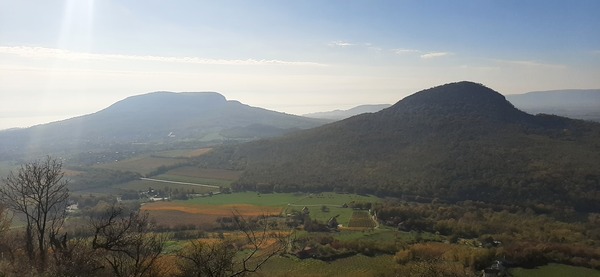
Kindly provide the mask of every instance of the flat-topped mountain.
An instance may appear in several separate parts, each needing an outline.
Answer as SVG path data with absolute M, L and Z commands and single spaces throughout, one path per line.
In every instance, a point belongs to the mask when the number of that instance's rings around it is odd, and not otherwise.
M 450 201 L 477 200 L 508 204 L 543 203 L 564 204 L 584 210 L 600 209 L 600 124 L 547 115 L 534 116 L 518 110 L 499 93 L 482 85 L 469 82 L 458 82 L 420 91 L 377 113 L 365 114 L 279 138 L 254 142 L 234 147 L 224 148 L 205 158 L 204 163 L 245 170 L 235 188 L 283 191 L 341 191 L 377 194 L 383 196 L 434 198 Z
M 249 106 L 236 101 L 227 100 L 223 95 L 213 92 L 188 92 L 184 93 L 162 92 L 155 92 L 147 94 L 129 97 L 95 113 L 62 121 L 45 124 L 23 129 L 0 131 L 0 153 L 14 155 L 31 150 L 39 149 L 40 152 L 46 152 L 78 150 L 86 151 L 90 149 L 105 148 L 115 144 L 148 143 L 164 143 L 180 141 L 199 141 L 239 139 L 250 140 L 266 136 L 280 135 L 290 131 L 318 126 L 327 121 L 301 117 Z M 269 129 L 268 133 L 255 132 L 253 126 L 259 126 L 264 129 Z M 229 137 L 233 129 L 235 136 Z
M 169 137 L 198 138 L 230 128 L 259 124 L 281 129 L 300 128 L 308 128 L 320 125 L 324 121 L 320 121 L 249 106 L 236 101 L 228 101 L 223 95 L 213 92 L 195 92 L 187 93 L 156 92 L 148 94 L 130 97 L 118 102 L 103 110 L 91 115 L 74 119 L 86 125 L 86 133 L 90 133 L 107 138 L 117 133 L 117 138 L 132 141 L 145 141 L 165 138 Z

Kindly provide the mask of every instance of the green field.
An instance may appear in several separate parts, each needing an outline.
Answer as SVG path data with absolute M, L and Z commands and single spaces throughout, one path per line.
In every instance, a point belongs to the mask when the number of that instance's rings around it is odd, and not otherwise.
M 566 277 L 564 276 L 573 277 L 600 277 L 600 271 L 592 269 L 558 264 L 548 264 L 550 265 L 543 266 L 533 269 L 515 268 L 510 270 L 510 273 L 515 277 Z
M 350 219 L 352 216 L 353 210 L 349 208 L 342 208 L 325 205 L 329 208 L 329 212 L 325 212 L 321 211 L 320 206 L 308 207 L 309 209 L 311 218 L 321 221 L 326 222 L 332 217 L 339 215 L 337 219 L 338 223 L 344 226 L 348 226 Z M 299 210 L 303 207 L 293 207 L 293 209 Z M 289 206 L 287 212 L 291 209 Z
M 372 228 L 376 227 L 377 223 L 372 219 L 368 212 L 364 211 L 353 211 L 353 213 L 348 224 L 348 227 L 357 228 Z
M 302 193 L 271 193 L 263 194 L 255 192 L 241 192 L 217 196 L 209 198 L 201 198 L 187 201 L 193 203 L 218 205 L 229 204 L 248 204 L 260 206 L 287 206 L 289 204 L 300 209 L 304 206 L 315 207 L 320 208 L 321 205 L 340 206 L 354 201 L 375 202 L 381 201 L 377 197 L 371 196 L 365 196 L 349 194 L 325 193 L 318 194 Z
M 373 196 L 367 196 L 351 194 L 325 193 L 321 193 L 304 197 L 295 202 L 289 202 L 291 203 L 287 208 L 287 213 L 291 209 L 301 210 L 305 206 L 309 208 L 311 218 L 326 222 L 329 219 L 334 216 L 339 215 L 337 219 L 338 223 L 347 227 L 353 214 L 354 210 L 350 208 L 342 208 L 342 205 L 351 203 L 352 202 L 377 202 L 382 201 L 378 198 Z M 321 206 L 325 206 L 329 209 L 328 213 L 321 210 Z
M 309 208 L 311 218 L 322 221 L 326 221 L 335 215 L 339 215 L 338 222 L 346 227 L 354 211 L 350 208 L 342 208 L 342 204 L 348 204 L 354 201 L 361 202 L 380 202 L 379 198 L 372 196 L 367 196 L 348 194 L 326 193 L 315 194 L 299 193 L 274 193 L 264 194 L 253 192 L 239 192 L 241 193 L 224 194 L 211 197 L 198 198 L 182 201 L 175 201 L 173 202 L 184 204 L 221 205 L 248 204 L 257 206 L 280 207 L 288 214 L 293 209 L 300 210 L 305 206 Z M 328 207 L 329 211 L 325 212 L 320 209 L 323 205 Z

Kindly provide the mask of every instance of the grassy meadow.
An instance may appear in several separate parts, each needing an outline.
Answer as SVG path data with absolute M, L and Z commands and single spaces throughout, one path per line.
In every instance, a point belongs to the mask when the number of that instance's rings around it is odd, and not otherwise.
M 187 200 L 164 201 L 147 203 L 143 205 L 142 209 L 148 211 L 158 224 L 173 225 L 177 219 L 187 224 L 192 223 L 196 220 L 204 222 L 215 220 L 219 217 L 231 216 L 234 210 L 245 216 L 256 216 L 265 214 L 278 215 L 289 213 L 292 209 L 300 210 L 305 206 L 309 208 L 311 218 L 322 221 L 326 221 L 333 216 L 339 215 L 338 222 L 346 227 L 352 217 L 353 212 L 352 208 L 342 208 L 342 204 L 348 204 L 354 201 L 359 202 L 375 202 L 379 201 L 377 197 L 347 194 L 327 193 L 316 194 L 294 193 L 280 193 L 264 194 L 253 192 L 239 192 L 241 193 L 220 194 L 209 197 L 199 197 Z M 328 211 L 322 210 L 322 206 L 326 206 Z

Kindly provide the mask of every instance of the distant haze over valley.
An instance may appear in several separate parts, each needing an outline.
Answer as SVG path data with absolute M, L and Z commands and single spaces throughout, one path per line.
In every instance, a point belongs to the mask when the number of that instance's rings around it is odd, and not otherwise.
M 547 114 L 553 114 L 578 119 L 591 120 L 600 122 L 600 89 L 591 89 L 589 90 L 563 90 L 541 91 L 531 92 L 523 94 L 507 95 L 506 98 L 518 108 L 529 113 L 534 114 L 542 113 Z
M 303 116 L 315 118 L 322 118 L 326 119 L 339 120 L 347 118 L 356 115 L 364 113 L 368 113 L 377 112 L 383 109 L 391 106 L 391 104 L 375 104 L 371 105 L 363 105 L 355 107 L 350 109 L 344 110 L 338 110 L 327 112 L 321 112 L 305 114 Z
M 553 114 L 567 117 L 577 119 L 600 121 L 600 89 L 566 89 L 562 90 L 537 91 L 520 94 L 515 94 L 505 95 L 507 99 L 518 108 L 529 113 L 534 114 L 542 113 L 547 114 Z M 8 116 L 4 116 L 0 122 L 0 131 L 13 128 L 23 128 L 67 119 L 75 117 L 71 115 L 46 115 L 40 114 L 28 115 L 22 114 L 18 117 Z M 392 105 L 390 104 L 366 104 L 347 109 L 325 110 L 318 112 L 303 114 L 301 116 L 312 118 L 318 118 L 330 120 L 341 120 L 356 115 L 364 113 L 376 112 Z M 326 106 L 336 106 L 336 103 L 330 103 Z M 314 110 L 319 108 L 311 107 Z

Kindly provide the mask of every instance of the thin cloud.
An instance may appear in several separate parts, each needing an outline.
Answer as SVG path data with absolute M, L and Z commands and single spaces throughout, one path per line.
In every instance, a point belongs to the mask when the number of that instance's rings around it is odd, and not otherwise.
M 499 60 L 497 59 L 492 61 L 501 64 L 517 66 L 524 67 L 539 67 L 550 68 L 559 69 L 567 67 L 565 65 L 555 64 L 541 63 L 541 62 L 525 60 Z
M 344 41 L 334 41 L 330 43 L 329 42 L 329 46 L 336 47 L 344 47 L 355 46 L 356 44 Z
M 160 56 L 146 55 L 142 56 L 138 55 L 102 54 L 80 52 L 76 52 L 65 50 L 52 48 L 19 46 L 13 47 L 0 46 L 0 54 L 9 54 L 34 59 L 52 59 L 75 60 L 124 60 L 145 61 L 156 62 L 181 63 L 211 65 L 282 65 L 305 66 L 326 66 L 323 64 L 314 62 L 294 61 L 290 61 L 271 59 L 210 59 L 195 57 L 178 57 Z
M 364 46 L 368 49 L 372 51 L 380 52 L 384 50 L 382 48 L 372 44 L 373 43 L 366 42 L 368 43 L 364 43 Z
M 430 59 L 444 57 L 452 54 L 448 52 L 429 52 L 431 53 L 427 53 L 420 56 L 423 59 Z
M 393 53 L 398 54 L 396 55 L 401 55 L 413 53 L 420 53 L 421 51 L 413 49 L 402 49 L 398 48 L 400 49 L 392 49 Z
M 329 47 L 336 48 L 342 48 L 351 47 L 357 49 L 363 50 L 365 49 L 371 51 L 380 52 L 384 50 L 383 48 L 377 46 L 372 43 L 368 42 L 362 43 L 353 43 L 345 41 L 334 41 L 327 44 Z

